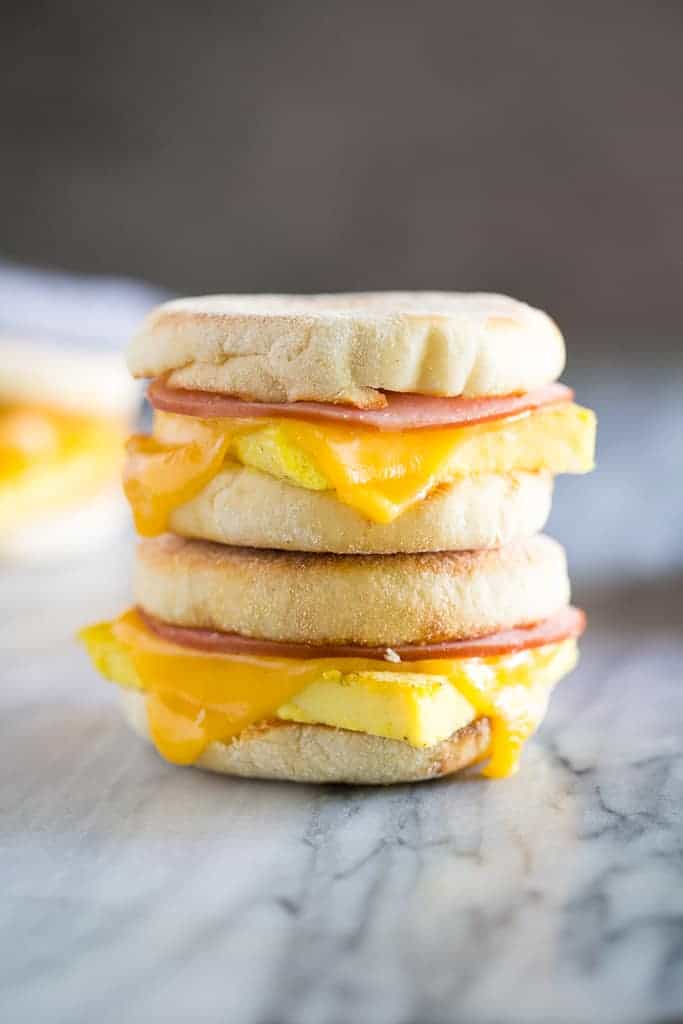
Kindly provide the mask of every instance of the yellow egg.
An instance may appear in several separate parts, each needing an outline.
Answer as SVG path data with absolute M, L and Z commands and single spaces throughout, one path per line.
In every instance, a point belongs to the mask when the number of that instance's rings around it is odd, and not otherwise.
M 316 490 L 327 490 L 330 486 L 326 478 L 316 467 L 314 459 L 289 439 L 284 428 L 274 424 L 237 437 L 234 442 L 233 453 L 240 463 L 307 489 Z

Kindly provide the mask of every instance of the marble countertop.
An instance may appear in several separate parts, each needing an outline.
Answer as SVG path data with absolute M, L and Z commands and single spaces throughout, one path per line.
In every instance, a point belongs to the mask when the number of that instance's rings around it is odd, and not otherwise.
M 390 789 L 311 787 L 224 779 L 166 765 L 132 736 L 119 718 L 114 689 L 99 681 L 71 637 L 80 624 L 114 612 L 127 600 L 130 541 L 89 562 L 40 570 L 3 569 L 0 584 L 0 728 L 3 767 L 0 779 L 0 1017 L 3 1021 L 59 1024 L 199 1021 L 243 1024 L 444 1024 L 448 1022 L 610 1022 L 651 1024 L 683 1018 L 683 489 L 680 466 L 683 425 L 680 365 L 669 371 L 579 372 L 580 397 L 601 412 L 600 472 L 591 478 L 560 481 L 550 530 L 568 544 L 578 599 L 592 615 L 579 670 L 558 690 L 541 733 L 528 749 L 520 775 L 503 783 L 452 780 Z

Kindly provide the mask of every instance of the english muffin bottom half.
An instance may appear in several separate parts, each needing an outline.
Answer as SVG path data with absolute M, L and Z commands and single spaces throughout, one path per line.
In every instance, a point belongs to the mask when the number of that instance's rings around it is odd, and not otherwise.
M 390 523 L 373 522 L 361 512 L 339 501 L 332 491 L 305 489 L 243 465 L 226 466 L 197 496 L 171 511 L 167 524 L 174 533 L 191 538 L 201 538 L 225 544 L 294 551 L 348 554 L 410 553 L 467 550 L 497 547 L 543 530 L 551 508 L 553 481 L 548 473 L 522 473 L 468 477 L 438 487 Z
M 541 723 L 553 685 L 575 665 L 583 615 L 569 606 L 569 588 L 563 549 L 543 535 L 496 550 L 458 553 L 368 556 L 298 554 L 229 547 L 167 535 L 142 542 L 138 549 L 134 607 L 115 621 L 91 627 L 81 634 L 98 668 L 121 687 L 127 719 L 169 760 L 238 775 L 299 780 L 374 783 L 413 781 L 458 771 L 482 760 L 488 775 L 505 776 L 515 772 L 523 744 Z

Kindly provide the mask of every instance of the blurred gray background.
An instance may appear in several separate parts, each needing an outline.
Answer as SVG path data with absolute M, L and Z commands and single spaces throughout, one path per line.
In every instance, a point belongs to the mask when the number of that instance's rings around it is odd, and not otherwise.
M 578 356 L 647 345 L 672 353 L 683 313 L 681 281 L 683 241 L 683 58 L 683 4 L 604 2 L 593 4 L 532 2 L 308 3 L 83 2 L 52 4 L 5 0 L 0 35 L 0 103 L 1 123 L 0 256 L 68 269 L 137 275 L 180 292 L 394 288 L 491 289 L 512 293 L 550 310 L 564 327 Z

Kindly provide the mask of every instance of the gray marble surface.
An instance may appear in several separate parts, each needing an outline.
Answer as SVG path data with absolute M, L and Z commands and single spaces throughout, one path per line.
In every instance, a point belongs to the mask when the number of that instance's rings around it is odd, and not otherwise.
M 385 790 L 302 787 L 222 779 L 165 765 L 128 732 L 118 717 L 114 689 L 97 679 L 71 637 L 81 623 L 115 612 L 127 600 L 128 542 L 89 563 L 40 571 L 4 568 L 0 585 L 0 727 L 3 767 L 0 782 L 0 1019 L 9 1022 L 234 1022 L 238 1024 L 441 1024 L 447 1022 L 661 1022 L 683 1018 L 683 487 L 680 476 L 683 429 L 680 364 L 647 373 L 638 364 L 617 372 L 577 367 L 581 398 L 601 414 L 600 473 L 560 482 L 551 528 L 570 548 L 578 599 L 592 615 L 579 670 L 558 690 L 542 733 L 528 748 L 521 774 L 508 782 L 451 781 Z

